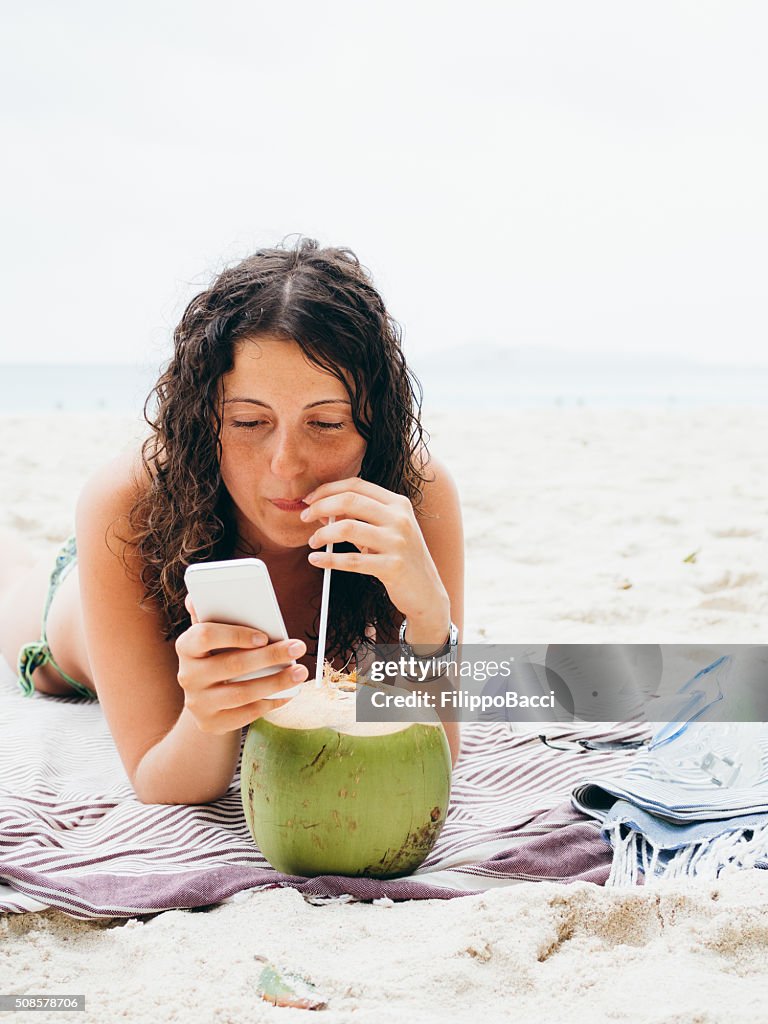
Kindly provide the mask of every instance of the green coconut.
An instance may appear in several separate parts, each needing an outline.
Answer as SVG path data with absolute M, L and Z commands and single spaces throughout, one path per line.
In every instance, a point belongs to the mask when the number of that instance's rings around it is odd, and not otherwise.
M 322 687 L 309 680 L 294 699 L 251 723 L 244 747 L 241 770 L 241 791 L 246 819 L 254 841 L 270 864 L 281 873 L 308 877 L 327 874 L 389 878 L 410 874 L 422 863 L 436 842 L 446 816 L 450 796 L 451 760 L 446 734 L 439 720 L 419 722 L 356 722 L 354 677 L 338 679 L 334 683 L 327 675 Z

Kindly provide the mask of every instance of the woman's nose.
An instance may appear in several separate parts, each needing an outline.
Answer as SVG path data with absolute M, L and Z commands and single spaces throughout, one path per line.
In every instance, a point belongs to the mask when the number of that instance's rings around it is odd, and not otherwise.
M 271 453 L 270 464 L 272 472 L 275 476 L 290 478 L 301 474 L 306 466 L 306 460 L 303 453 L 301 443 L 287 431 L 278 433 L 274 436 L 274 446 Z

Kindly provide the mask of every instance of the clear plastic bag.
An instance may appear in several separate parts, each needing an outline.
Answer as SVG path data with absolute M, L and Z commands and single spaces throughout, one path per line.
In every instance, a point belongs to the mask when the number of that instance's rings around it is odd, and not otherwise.
M 648 763 L 652 776 L 660 781 L 673 782 L 696 787 L 740 788 L 753 786 L 762 774 L 761 740 L 767 728 L 763 722 L 730 721 L 726 681 L 732 667 L 732 657 L 723 656 L 694 675 L 673 698 L 654 710 L 659 719 L 666 719 L 654 735 L 648 747 Z

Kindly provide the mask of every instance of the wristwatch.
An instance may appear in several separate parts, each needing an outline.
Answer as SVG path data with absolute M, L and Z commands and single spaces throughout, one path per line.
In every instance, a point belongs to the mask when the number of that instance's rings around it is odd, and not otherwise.
M 407 619 L 403 619 L 399 633 L 399 642 L 403 658 L 407 660 L 414 659 L 419 662 L 426 663 L 432 663 L 434 669 L 429 678 L 445 674 L 449 665 L 456 662 L 459 635 L 458 629 L 451 620 L 449 627 L 449 634 L 445 643 L 434 652 L 428 655 L 420 655 L 415 652 L 410 644 L 406 642 L 405 637 L 407 626 Z

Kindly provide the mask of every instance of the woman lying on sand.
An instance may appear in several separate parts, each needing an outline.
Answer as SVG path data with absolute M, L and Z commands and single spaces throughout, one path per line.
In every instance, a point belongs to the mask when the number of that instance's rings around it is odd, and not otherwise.
M 138 450 L 122 454 L 95 473 L 85 485 L 76 507 L 76 534 L 59 553 L 55 568 L 9 537 L 0 543 L 0 653 L 16 666 L 25 691 L 98 697 L 137 797 L 145 803 L 203 803 L 225 794 L 236 770 L 243 727 L 282 702 L 263 699 L 314 674 L 323 568 L 334 569 L 326 657 L 343 665 L 366 636 L 388 644 L 402 639 L 420 654 L 443 653 L 463 624 L 463 542 L 458 493 L 445 467 L 429 455 L 423 440 L 418 408 L 400 345 L 400 332 L 354 253 L 303 239 L 294 248 L 264 249 L 222 274 L 189 304 L 174 334 L 174 356 L 152 392 L 158 401 L 150 436 Z M 246 627 L 198 622 L 186 598 L 183 573 L 190 563 L 258 555 L 269 568 L 290 639 L 272 644 Z M 264 680 L 227 680 L 293 658 L 300 663 Z M 458 726 L 445 724 L 454 761 L 458 751 Z

